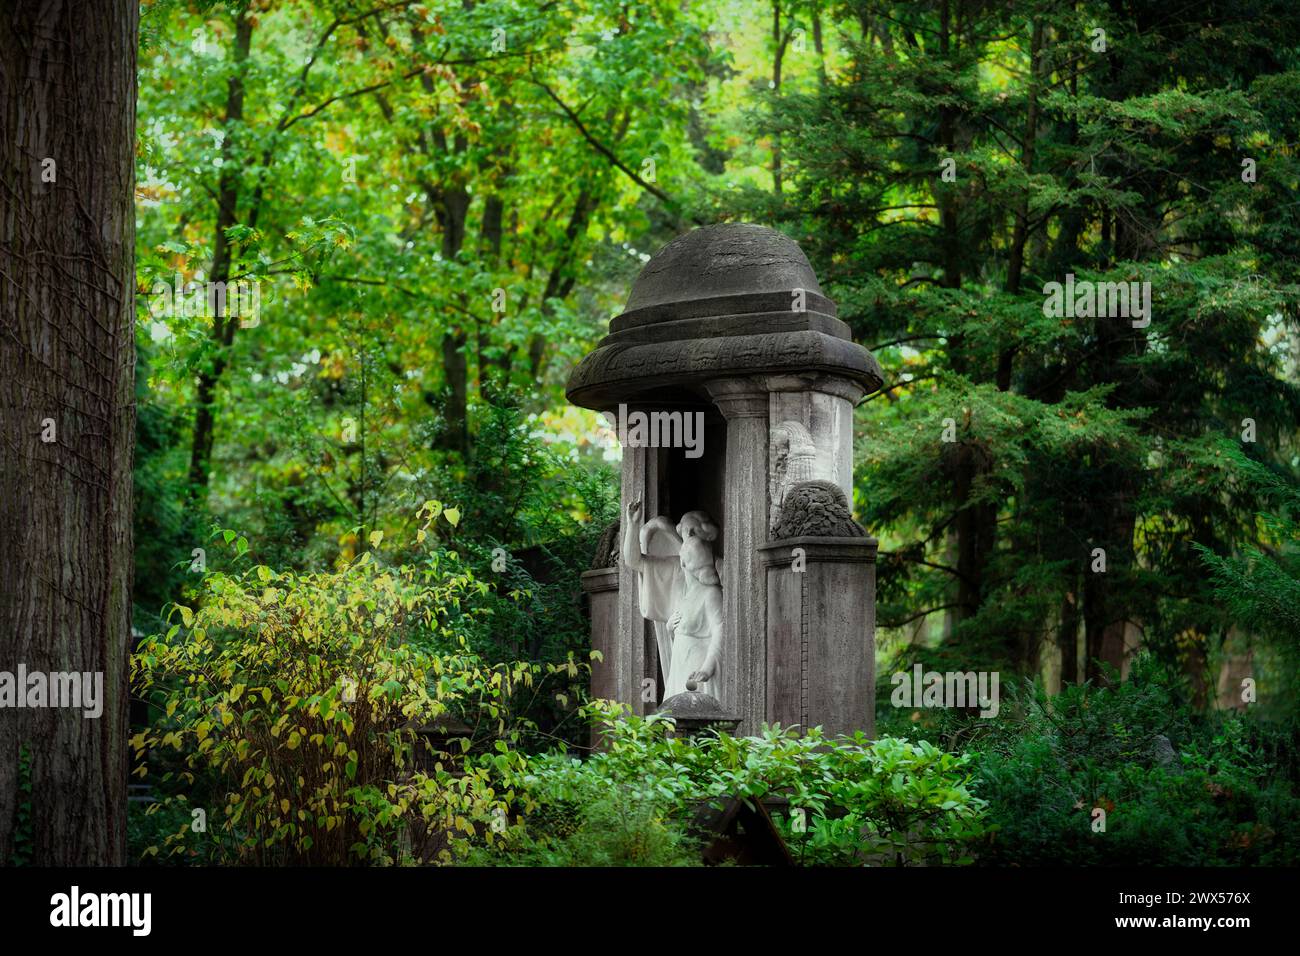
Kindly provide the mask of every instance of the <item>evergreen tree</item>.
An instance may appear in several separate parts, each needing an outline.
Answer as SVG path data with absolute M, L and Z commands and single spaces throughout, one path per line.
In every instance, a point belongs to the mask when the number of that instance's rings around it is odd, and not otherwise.
M 1300 18 L 1282 3 L 1208 4 L 1174 11 L 1155 3 L 865 3 L 842 4 L 834 24 L 847 56 L 823 83 L 774 96 L 765 128 L 781 138 L 786 194 L 751 196 L 744 213 L 777 217 L 802 242 L 859 341 L 875 349 L 890 377 L 860 410 L 858 509 L 882 540 L 881 623 L 899 626 L 945 611 L 945 651 L 966 664 L 1036 671 L 1044 648 L 1057 646 L 1064 680 L 1102 676 L 1102 664 L 1119 667 L 1134 637 L 1197 672 L 1229 630 L 1206 583 L 1193 543 L 1229 550 L 1254 539 L 1258 496 L 1243 486 L 1227 490 L 1218 441 L 1242 433 L 1254 457 L 1284 464 L 1294 454 L 1300 395 L 1275 344 L 1295 322 L 1296 164 L 1289 147 L 1300 129 L 1294 109 Z M 1140 292 L 1150 282 L 1150 314 L 1052 300 L 1051 283 Z

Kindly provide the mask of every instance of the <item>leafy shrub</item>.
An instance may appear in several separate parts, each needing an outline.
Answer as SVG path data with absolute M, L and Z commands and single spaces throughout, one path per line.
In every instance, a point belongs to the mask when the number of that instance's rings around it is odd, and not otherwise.
M 875 863 L 972 862 L 968 850 L 984 837 L 983 803 L 968 790 L 967 758 L 944 753 L 929 744 L 893 739 L 870 741 L 861 736 L 826 740 L 817 729 L 801 735 L 778 726 L 765 728 L 759 736 L 706 735 L 691 741 L 667 736 L 670 718 L 633 716 L 617 706 L 599 702 L 589 709 L 602 730 L 605 747 L 584 761 L 553 753 L 529 759 L 525 777 L 513 782 L 541 807 L 530 814 L 527 830 L 532 848 L 547 847 L 562 855 L 573 828 L 589 830 L 618 811 L 641 832 L 646 821 L 668 831 L 665 843 L 687 848 L 685 829 L 700 804 L 734 796 L 746 799 L 784 798 L 802 814 L 778 815 L 778 825 L 797 856 L 809 864 L 840 865 Z
M 701 865 L 699 842 L 688 835 L 684 823 L 659 801 L 647 799 L 633 787 L 612 787 L 591 775 L 575 779 L 566 774 L 542 772 L 527 779 L 528 802 L 532 809 L 527 818 L 526 835 L 507 846 L 503 844 L 474 850 L 467 859 L 471 864 L 488 865 L 589 867 L 632 866 L 656 867 Z
M 183 831 L 194 833 L 195 819 L 188 801 L 170 800 L 159 803 L 132 800 L 127 806 L 127 857 L 145 866 L 186 864 L 201 865 L 211 862 L 210 843 L 192 839 L 179 847 L 177 855 L 159 856 L 148 849 L 165 845 L 170 837 Z
M 590 649 L 590 624 L 583 612 L 581 575 L 589 566 L 600 534 L 617 516 L 618 479 L 606 465 L 585 468 L 541 440 L 538 421 L 519 410 L 518 397 L 500 393 L 496 403 L 474 406 L 477 435 L 473 453 L 465 463 L 429 476 L 426 488 L 459 503 L 457 523 L 436 523 L 429 531 L 439 546 L 438 561 L 449 574 L 462 570 L 491 585 L 451 617 L 455 647 L 462 643 L 488 662 L 529 661 L 563 664 L 572 657 L 585 658 Z M 584 731 L 567 699 L 541 694 L 530 700 L 526 716 L 553 737 L 579 745 Z
M 1227 620 L 1258 638 L 1265 653 L 1257 656 L 1257 668 L 1262 664 L 1269 680 L 1261 680 L 1260 685 L 1273 688 L 1272 699 L 1264 702 L 1294 718 L 1300 717 L 1300 611 L 1300 484 L 1250 458 L 1236 444 L 1225 442 L 1219 448 L 1236 469 L 1236 475 L 1243 485 L 1266 500 L 1270 510 L 1257 515 L 1258 525 L 1268 543 L 1267 547 L 1247 546 L 1238 555 L 1220 556 L 1201 545 L 1195 545 L 1210 575 L 1216 598 L 1222 603 Z
M 1277 756 L 1293 751 L 1293 742 L 1278 740 L 1292 731 L 1267 727 L 1243 716 L 1196 717 L 1184 703 L 1175 679 L 1144 654 L 1136 660 L 1129 680 L 1112 687 L 1075 686 L 1050 699 L 1037 685 L 1011 689 L 997 721 L 971 721 L 978 734 L 972 745 L 981 751 L 976 781 L 999 831 L 984 860 L 992 863 L 1075 865 L 1205 865 L 1294 864 L 1300 857 L 1300 800 L 1296 798 L 1295 769 Z M 1096 809 L 1105 810 L 1104 831 L 1093 829 Z
M 158 721 L 132 739 L 138 757 L 162 769 L 174 753 L 180 764 L 159 774 L 159 788 L 172 791 L 154 813 L 189 802 L 189 789 L 219 805 L 197 834 L 189 816 L 150 853 L 182 854 L 199 839 L 214 862 L 331 864 L 450 860 L 477 842 L 507 841 L 519 830 L 514 793 L 499 782 L 524 759 L 514 748 L 528 726 L 512 717 L 508 700 L 520 689 L 536 687 L 550 676 L 579 680 L 579 665 L 486 664 L 470 653 L 433 653 L 428 647 L 448 637 L 448 613 L 482 590 L 468 573 L 440 574 L 433 565 L 381 568 L 368 553 L 341 571 L 317 574 L 278 573 L 262 565 L 240 574 L 210 573 L 204 580 L 201 608 L 174 607 L 181 621 L 143 645 L 132 661 L 137 684 L 161 709 Z M 424 767 L 413 765 L 420 728 L 452 717 L 466 729 Z M 144 778 L 151 764 L 142 762 L 136 773 Z

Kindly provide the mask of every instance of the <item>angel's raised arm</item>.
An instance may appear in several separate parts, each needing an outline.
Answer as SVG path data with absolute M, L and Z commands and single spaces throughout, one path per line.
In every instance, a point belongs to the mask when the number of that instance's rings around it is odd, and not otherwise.
M 625 565 L 635 570 L 643 570 L 649 562 L 672 561 L 673 556 L 680 551 L 681 541 L 668 517 L 659 516 L 642 525 L 642 505 L 640 500 L 633 500 L 625 507 L 622 558 Z

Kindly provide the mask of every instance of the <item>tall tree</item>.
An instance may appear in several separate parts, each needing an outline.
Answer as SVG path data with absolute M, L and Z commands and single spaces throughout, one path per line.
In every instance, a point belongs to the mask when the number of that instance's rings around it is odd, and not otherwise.
M 230 1 L 192 9 L 147 9 L 140 109 L 139 285 L 246 280 L 260 290 L 260 318 L 154 307 L 150 406 L 173 409 L 194 424 L 185 454 L 194 498 L 183 502 L 193 546 L 204 543 L 209 515 L 248 534 L 261 560 L 310 563 L 349 554 L 360 527 L 394 520 L 412 500 L 448 496 L 450 482 L 503 479 L 477 471 L 475 434 L 484 403 L 522 392 L 530 411 L 542 410 L 559 394 L 570 361 L 607 320 L 603 269 L 635 270 L 642 221 L 682 220 L 691 178 L 683 120 L 710 58 L 704 15 L 667 0 L 628 9 L 616 0 L 530 7 L 513 1 L 343 4 L 325 0 L 272 4 Z M 174 473 L 175 458 L 164 452 L 153 460 Z
M 966 663 L 1034 672 L 1043 647 L 1060 648 L 1063 674 L 1096 678 L 1122 665 L 1134 637 L 1194 671 L 1227 635 L 1228 624 L 1207 587 L 1194 542 L 1223 552 L 1257 539 L 1256 499 L 1248 488 L 1228 495 L 1219 438 L 1240 433 L 1250 457 L 1292 469 L 1300 398 L 1273 345 L 1294 322 L 1295 175 L 1293 90 L 1300 17 L 1274 0 L 1180 8 L 1139 0 L 1099 3 L 856 0 L 837 9 L 836 33 L 846 56 L 811 93 L 787 88 L 774 109 L 789 197 L 775 212 L 798 235 L 859 339 L 877 349 L 892 381 L 863 407 L 869 434 L 859 507 L 882 537 L 881 622 L 902 627 L 940 610 L 956 611 L 943 651 Z M 1086 309 L 1049 315 L 1047 285 L 1072 275 L 1089 284 L 1148 283 L 1154 315 Z
M 0 523 L 5 559 L 0 567 L 0 671 L 83 672 L 102 676 L 102 714 L 91 720 L 81 708 L 51 706 L 0 710 L 0 861 L 15 851 L 20 750 L 31 765 L 30 860 L 40 865 L 121 864 L 125 854 L 128 642 L 130 637 L 132 469 L 134 422 L 134 138 L 138 5 L 135 0 L 16 0 L 0 18 L 0 372 Z

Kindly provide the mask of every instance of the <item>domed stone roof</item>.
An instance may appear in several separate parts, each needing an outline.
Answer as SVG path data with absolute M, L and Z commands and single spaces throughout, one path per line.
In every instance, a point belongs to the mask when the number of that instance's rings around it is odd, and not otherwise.
M 625 315 L 656 307 L 667 313 L 663 307 L 721 297 L 759 293 L 782 293 L 787 307 L 793 290 L 802 289 L 824 298 L 817 279 L 802 250 L 793 240 L 770 228 L 749 224 L 720 224 L 695 229 L 670 242 L 647 262 L 635 280 L 626 304 Z M 833 316 L 835 306 L 826 300 Z
M 703 385 L 713 379 L 760 374 L 832 373 L 857 383 L 868 393 L 882 385 L 881 368 L 868 351 L 853 342 L 847 325 L 838 319 L 835 304 L 825 296 L 805 255 L 795 241 L 768 227 L 738 223 L 701 227 L 670 242 L 647 262 L 633 284 L 625 311 L 610 322 L 610 333 L 572 372 L 565 392 L 572 403 L 597 410 L 613 409 L 619 404 L 682 389 L 707 398 Z

